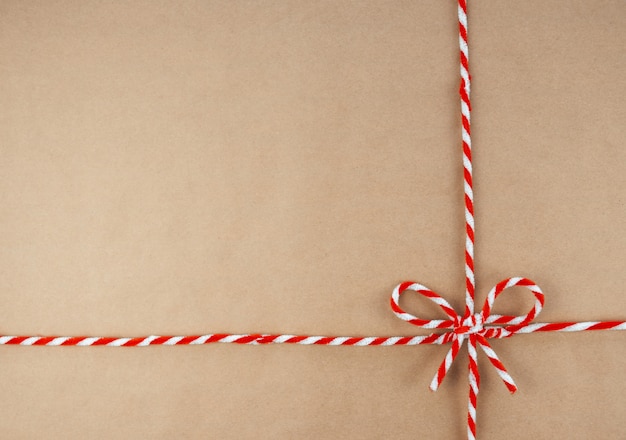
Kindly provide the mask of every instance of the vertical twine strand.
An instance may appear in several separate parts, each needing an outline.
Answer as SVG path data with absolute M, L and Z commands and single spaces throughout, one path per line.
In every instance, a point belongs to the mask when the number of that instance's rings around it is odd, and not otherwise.
M 459 33 L 460 63 L 460 71 L 461 81 L 460 90 L 462 125 L 462 134 L 464 185 L 465 223 L 465 268 L 466 302 L 465 317 L 468 317 L 474 313 L 474 297 L 475 287 L 474 264 L 474 235 L 475 227 L 474 223 L 472 151 L 471 140 L 471 117 L 469 61 L 467 19 L 467 11 L 466 0 L 459 0 L 458 5 Z
M 462 126 L 462 137 L 464 184 L 465 228 L 465 292 L 466 305 L 464 318 L 467 318 L 474 314 L 475 280 L 474 269 L 474 235 L 475 231 L 473 197 L 473 181 L 471 133 L 471 109 L 470 94 L 471 82 L 469 70 L 468 32 L 467 15 L 467 0 L 458 0 L 459 41 L 460 57 L 460 74 L 461 78 L 460 91 Z M 468 440 L 475 440 L 476 432 L 477 397 L 479 388 L 479 380 L 476 345 L 476 339 L 473 334 L 469 339 L 468 345 L 469 363 L 469 384 L 468 415 Z

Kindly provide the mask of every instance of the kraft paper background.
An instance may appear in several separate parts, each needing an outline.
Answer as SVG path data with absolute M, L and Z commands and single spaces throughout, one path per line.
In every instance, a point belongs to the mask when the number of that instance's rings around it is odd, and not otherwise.
M 464 303 L 462 179 L 456 1 L 1 1 L 0 9 L 0 334 L 137 336 L 141 335 L 268 332 L 325 335 L 413 335 L 421 331 L 394 317 L 387 305 L 392 288 L 403 280 L 417 280 L 442 294 L 460 311 Z M 514 275 L 534 279 L 546 293 L 546 306 L 538 321 L 626 319 L 626 104 L 626 5 L 622 0 L 472 1 L 469 5 L 475 171 L 477 306 L 496 282 Z M 427 388 L 448 347 L 332 347 L 211 345 L 190 347 L 114 348 L 0 347 L 0 437 L 8 439 L 464 439 L 468 384 L 465 351 L 437 394 Z M 626 333 L 600 333 L 522 335 L 492 344 L 521 389 L 512 398 L 483 357 L 478 429 L 480 439 L 626 438 Z M 532 301 L 521 289 L 498 300 L 500 310 L 523 313 Z M 440 317 L 435 309 L 407 298 L 405 308 L 426 317 Z

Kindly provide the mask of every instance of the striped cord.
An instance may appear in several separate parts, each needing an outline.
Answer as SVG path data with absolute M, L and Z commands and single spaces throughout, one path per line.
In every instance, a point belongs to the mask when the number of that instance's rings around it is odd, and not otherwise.
M 471 132 L 471 103 L 470 98 L 471 80 L 469 70 L 469 58 L 467 8 L 466 0 L 458 0 L 459 47 L 461 84 L 460 89 L 462 132 L 463 167 L 464 177 L 465 233 L 465 281 L 466 287 L 465 296 L 466 302 L 464 319 L 468 321 L 474 314 L 475 282 L 474 265 L 474 235 L 475 231 L 473 195 L 473 178 Z M 468 339 L 469 378 L 468 421 L 467 431 L 469 440 L 474 440 L 476 435 L 477 399 L 479 388 L 479 376 L 476 344 L 476 340 L 473 336 Z M 452 346 L 442 366 L 447 370 L 458 353 L 465 339 L 461 336 L 453 341 Z
M 460 75 L 461 79 L 460 90 L 461 106 L 463 163 L 464 183 L 465 227 L 465 268 L 466 302 L 465 315 L 470 317 L 474 312 L 474 297 L 475 287 L 474 264 L 474 239 L 475 225 L 474 220 L 472 149 L 471 138 L 471 112 L 470 91 L 471 81 L 469 71 L 469 59 L 467 17 L 467 9 L 466 0 L 459 0 L 458 5 L 459 35 L 460 61 Z
M 477 400 L 480 387 L 480 373 L 478 367 L 478 348 L 485 354 L 507 388 L 513 394 L 517 389 L 515 382 L 489 343 L 489 339 L 507 338 L 517 334 L 525 334 L 537 332 L 575 332 L 601 330 L 626 330 L 626 321 L 605 321 L 542 323 L 532 323 L 543 308 L 545 298 L 540 288 L 530 279 L 517 277 L 506 279 L 496 285 L 489 293 L 481 312 L 474 311 L 475 286 L 474 261 L 474 207 L 471 133 L 470 124 L 471 119 L 470 86 L 467 15 L 467 0 L 458 0 L 458 10 L 461 83 L 460 87 L 464 189 L 465 226 L 465 312 L 461 317 L 442 296 L 422 285 L 414 282 L 402 282 L 393 290 L 390 303 L 392 310 L 397 317 L 423 329 L 436 330 L 427 336 L 318 336 L 279 334 L 217 334 L 170 336 L 115 337 L 73 336 L 0 336 L 0 345 L 39 346 L 90 346 L 131 347 L 187 345 L 200 345 L 216 343 L 255 345 L 280 344 L 347 346 L 440 345 L 451 343 L 450 348 L 432 380 L 430 387 L 434 392 L 438 389 L 463 345 L 467 340 L 469 357 L 469 388 L 467 430 L 468 440 L 476 440 Z M 533 306 L 525 315 L 513 316 L 492 314 L 494 302 L 507 289 L 516 286 L 526 287 L 535 298 Z M 399 304 L 400 296 L 407 292 L 414 292 L 432 301 L 442 309 L 447 318 L 438 320 L 422 319 L 404 311 Z
M 216 343 L 240 344 L 247 345 L 284 344 L 341 346 L 393 346 L 442 345 L 451 342 L 453 338 L 453 333 L 444 333 L 421 336 L 319 336 L 281 334 L 221 334 L 167 336 L 115 337 L 73 336 L 0 336 L 0 345 L 41 346 L 83 346 L 132 347 L 190 345 L 202 345 Z M 626 321 L 604 322 L 593 322 L 534 323 L 520 328 L 514 334 L 525 334 L 537 332 L 577 332 L 591 330 L 626 330 Z M 506 337 L 510 335 L 496 337 Z

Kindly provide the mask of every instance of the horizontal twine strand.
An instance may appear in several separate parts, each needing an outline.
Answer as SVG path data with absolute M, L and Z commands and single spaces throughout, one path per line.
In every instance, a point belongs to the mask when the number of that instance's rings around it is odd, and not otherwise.
M 345 346 L 391 346 L 404 345 L 408 346 L 423 345 L 442 345 L 450 342 L 450 333 L 443 333 L 439 335 L 415 336 L 321 336 L 278 334 L 221 334 L 166 336 L 155 335 L 136 337 L 53 336 L 0 336 L 0 345 L 43 346 L 97 346 L 120 347 L 140 347 L 166 345 L 170 346 L 179 345 L 202 345 L 214 343 L 242 344 L 250 345 L 285 344 L 310 345 Z M 596 330 L 626 330 L 626 321 L 591 321 L 589 322 L 533 323 L 517 329 L 516 334 L 527 334 L 539 332 L 578 332 Z M 499 338 L 509 337 L 510 334 Z

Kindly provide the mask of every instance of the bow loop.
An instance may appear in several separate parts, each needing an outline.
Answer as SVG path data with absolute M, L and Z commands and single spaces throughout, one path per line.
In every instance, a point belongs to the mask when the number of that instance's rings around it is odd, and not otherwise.
M 424 286 L 418 283 L 412 282 L 405 282 L 397 286 L 393 291 L 390 303 L 394 314 L 399 318 L 421 328 L 430 329 L 453 329 L 459 318 L 456 312 L 448 302 L 438 294 Z M 427 320 L 419 318 L 407 312 L 400 307 L 399 302 L 400 295 L 408 291 L 413 291 L 427 298 L 439 306 L 450 319 L 446 320 Z
M 500 325 L 507 329 L 524 326 L 531 322 L 541 311 L 544 304 L 544 295 L 540 288 L 533 281 L 526 278 L 516 277 L 512 277 L 502 281 L 492 288 L 488 295 L 482 310 L 483 315 L 485 320 L 485 324 Z M 515 316 L 509 315 L 499 315 L 491 313 L 496 299 L 499 296 L 507 289 L 514 286 L 519 286 L 526 287 L 534 295 L 535 299 L 533 307 L 529 312 L 524 315 L 519 315 Z M 487 337 L 496 337 L 490 336 L 484 335 Z M 503 337 L 502 334 L 498 337 Z

